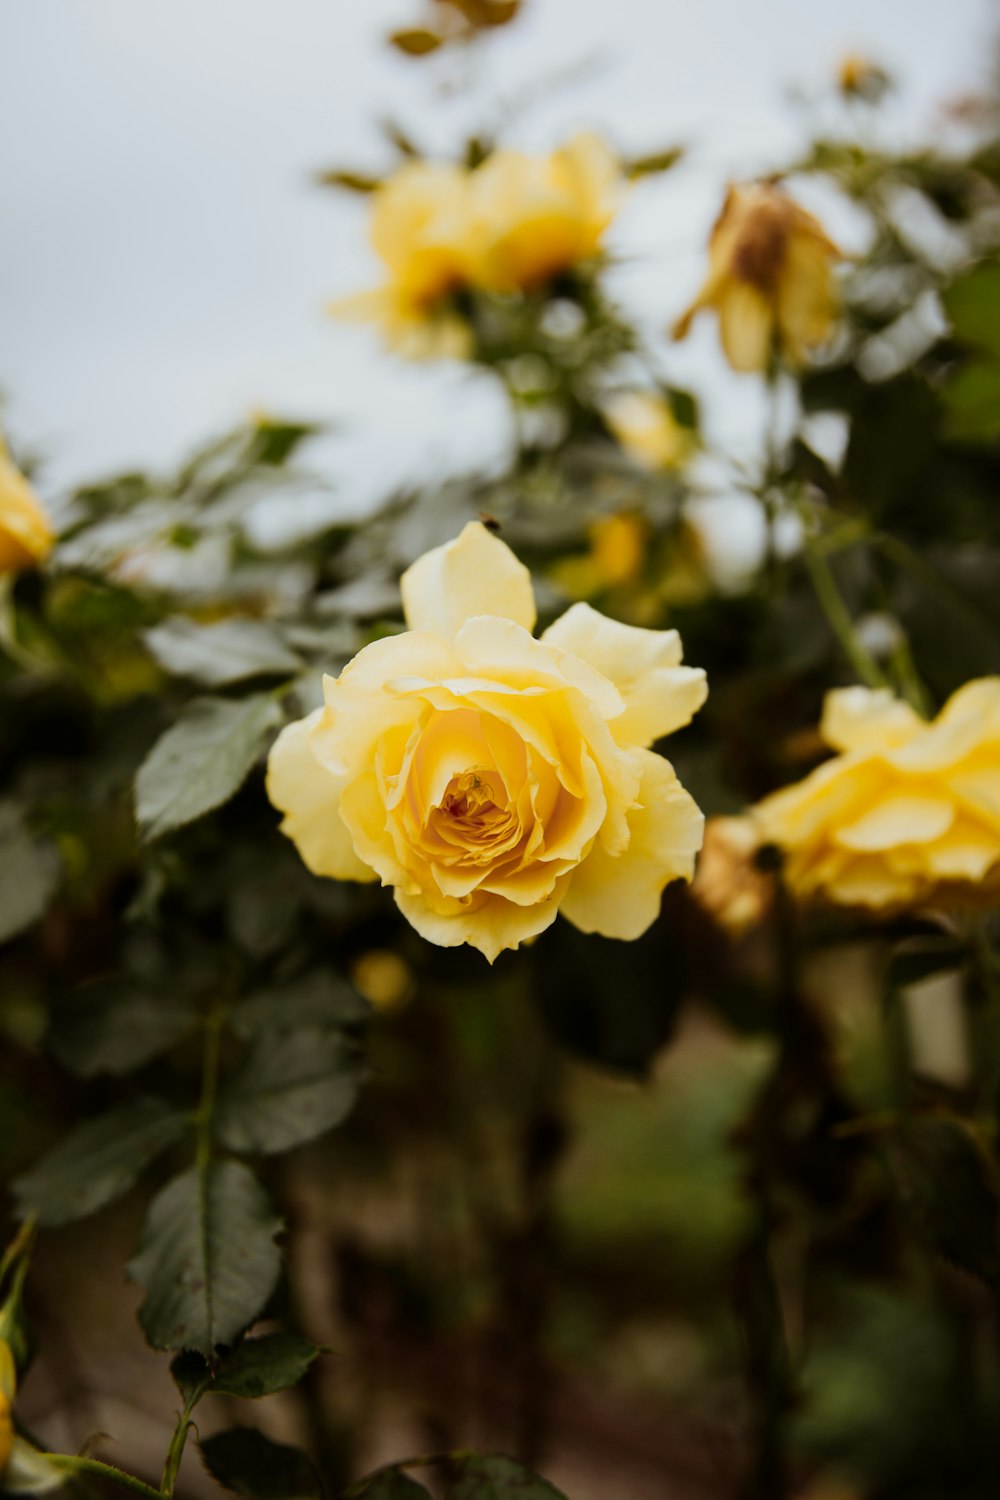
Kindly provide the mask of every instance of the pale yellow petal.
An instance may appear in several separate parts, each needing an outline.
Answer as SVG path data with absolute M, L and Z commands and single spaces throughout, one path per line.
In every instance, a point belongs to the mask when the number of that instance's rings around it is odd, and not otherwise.
M 490 615 L 516 622 L 530 632 L 535 623 L 536 613 L 530 572 L 501 540 L 479 522 L 469 522 L 457 539 L 422 555 L 403 575 L 400 582 L 405 618 L 412 629 L 452 640 L 467 619 L 480 615 Z
M 52 547 L 54 535 L 50 522 L 33 488 L 8 457 L 4 444 L 0 439 L 0 574 L 23 570 L 43 560 Z
M 901 747 L 927 727 L 925 722 L 910 706 L 899 699 L 888 689 L 872 690 L 860 685 L 828 692 L 825 698 L 819 731 L 827 744 L 840 751 L 861 750 L 879 752 Z
M 902 791 L 886 797 L 864 812 L 862 816 L 834 831 L 833 838 L 837 845 L 860 852 L 873 852 L 892 849 L 903 844 L 922 843 L 939 838 L 951 825 L 954 819 L 954 808 L 947 798 Z
M 310 740 L 313 729 L 322 717 L 323 710 L 317 710 L 307 718 L 286 726 L 273 745 L 268 762 L 266 784 L 270 800 L 284 815 L 280 830 L 294 842 L 305 864 L 317 875 L 368 882 L 375 879 L 375 872 L 356 855 L 351 837 L 341 817 L 340 804 L 344 782 L 320 764 L 311 748 Z
M 630 844 L 620 856 L 611 857 L 599 843 L 572 874 L 569 889 L 562 905 L 563 914 L 581 930 L 619 939 L 636 939 L 657 919 L 663 887 L 675 878 L 691 879 L 703 835 L 704 817 L 688 793 L 682 788 L 669 762 L 650 752 L 641 750 L 631 752 L 640 762 L 639 805 L 629 812 Z
M 523 942 L 534 937 L 552 925 L 557 915 L 568 877 L 564 876 L 548 899 L 531 906 L 520 906 L 499 896 L 480 897 L 480 903 L 466 910 L 456 901 L 447 913 L 433 909 L 421 893 L 409 893 L 397 888 L 394 894 L 399 910 L 420 935 L 439 946 L 454 947 L 467 943 L 482 952 L 491 965 L 502 950 L 516 948 Z
M 507 620 L 480 616 L 466 621 L 456 638 L 456 649 L 472 670 L 486 674 L 521 690 L 546 686 L 558 687 L 567 684 L 578 689 L 604 718 L 619 718 L 626 706 L 613 680 L 580 653 L 567 653 L 549 630 L 541 640 L 535 640 L 529 631 Z
M 751 284 L 733 280 L 726 285 L 719 296 L 718 307 L 720 336 L 726 357 L 734 370 L 745 373 L 762 372 L 767 369 L 771 357 L 774 329 L 774 315 L 772 306 L 767 297 Z
M 543 641 L 560 647 L 583 660 L 614 683 L 625 705 L 624 712 L 610 723 L 618 743 L 645 746 L 687 724 L 706 700 L 708 690 L 704 670 L 681 666 L 682 648 L 677 631 L 655 631 L 627 625 L 607 618 L 584 603 L 576 603 L 543 634 Z

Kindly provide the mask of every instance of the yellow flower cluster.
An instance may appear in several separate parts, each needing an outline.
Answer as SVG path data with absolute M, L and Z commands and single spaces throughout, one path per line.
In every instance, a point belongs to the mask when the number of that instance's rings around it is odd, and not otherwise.
M 793 892 L 800 897 L 821 897 L 838 904 L 893 910 L 933 900 L 968 900 L 1000 887 L 1000 676 L 972 681 L 956 692 L 930 723 L 889 692 L 856 687 L 828 693 L 820 726 L 823 739 L 839 753 L 798 784 L 778 791 L 757 806 L 753 814 L 762 838 L 786 851 L 786 877 Z
M 837 317 L 838 304 L 832 267 L 842 255 L 817 220 L 774 183 L 762 182 L 731 188 L 710 238 L 708 276 L 693 303 L 675 324 L 674 338 L 685 338 L 695 315 L 705 307 L 716 310 L 724 353 L 735 371 L 764 372 L 777 354 L 795 366 L 805 364 L 811 352 L 827 340 Z
M 583 132 L 549 155 L 538 157 L 507 149 L 497 150 L 475 169 L 422 161 L 408 162 L 374 192 L 370 225 L 370 239 L 389 276 L 380 288 L 335 302 L 330 309 L 335 315 L 378 323 L 390 346 L 409 357 L 462 356 L 469 349 L 469 329 L 450 303 L 453 294 L 469 287 L 500 294 L 534 290 L 567 268 L 596 256 L 618 205 L 622 180 L 618 163 L 602 140 Z
M 49 521 L 32 487 L 10 459 L 4 444 L 0 438 L 0 575 L 20 571 L 43 560 L 53 545 L 53 533 Z
M 707 696 L 704 672 L 682 666 L 677 633 L 622 625 L 578 602 L 537 640 L 532 635 L 536 614 L 530 574 L 503 542 L 475 521 L 454 542 L 423 555 L 403 576 L 401 586 L 408 631 L 370 644 L 335 679 L 325 678 L 325 707 L 282 731 L 270 754 L 267 788 L 306 864 L 318 875 L 389 884 L 405 917 L 427 939 L 442 946 L 473 945 L 490 959 L 547 929 L 560 911 L 581 930 L 624 939 L 638 937 L 656 918 L 663 886 L 675 878 L 691 879 L 704 818 L 667 761 L 647 747 L 688 722 Z

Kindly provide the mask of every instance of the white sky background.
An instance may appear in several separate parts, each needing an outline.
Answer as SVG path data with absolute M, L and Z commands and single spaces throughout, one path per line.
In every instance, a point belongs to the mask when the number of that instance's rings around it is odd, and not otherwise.
M 506 98 L 590 58 L 601 65 L 573 87 L 541 90 L 533 107 L 515 112 L 509 141 L 544 150 L 580 126 L 593 126 L 633 154 L 685 140 L 693 150 L 680 169 L 636 188 L 613 234 L 612 247 L 623 259 L 612 288 L 653 329 L 663 329 L 701 280 L 704 241 L 726 180 L 778 164 L 805 140 L 801 116 L 786 102 L 788 84 L 818 93 L 845 52 L 857 50 L 885 64 L 902 82 L 888 117 L 896 136 L 941 133 L 940 105 L 980 83 L 992 61 L 997 14 L 988 0 L 528 0 L 523 18 L 480 48 L 472 89 L 445 97 L 438 85 L 459 72 L 455 60 L 415 63 L 392 55 L 381 41 L 388 27 L 419 19 L 417 0 L 7 0 L 0 7 L 4 84 L 0 97 L 0 384 L 10 397 L 6 421 L 14 441 L 44 455 L 43 492 L 129 466 L 169 467 L 193 445 L 260 407 L 277 414 L 339 419 L 344 430 L 327 457 L 348 509 L 360 508 L 401 479 L 494 460 L 509 441 L 504 406 L 490 379 L 456 366 L 406 366 L 380 352 L 375 333 L 326 319 L 324 302 L 376 282 L 379 268 L 365 245 L 365 202 L 313 187 L 311 173 L 331 163 L 377 169 L 389 162 L 374 120 L 390 113 L 430 150 L 455 149 L 461 131 L 492 122 Z M 723 369 L 710 320 L 702 319 L 688 345 L 662 348 L 663 371 L 703 392 L 709 430 L 745 445 L 758 422 L 757 384 Z M 848 242 L 856 227 L 846 220 L 834 226 Z

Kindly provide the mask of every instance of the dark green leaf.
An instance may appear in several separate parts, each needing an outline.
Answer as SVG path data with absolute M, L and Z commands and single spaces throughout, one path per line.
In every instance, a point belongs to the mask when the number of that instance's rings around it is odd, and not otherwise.
M 235 701 L 202 698 L 189 705 L 179 720 L 157 742 L 139 770 L 136 785 L 136 811 L 143 837 L 149 840 L 196 819 L 229 799 L 242 784 L 260 753 L 265 737 L 281 720 L 281 709 L 268 694 Z
M 27 826 L 21 809 L 11 802 L 0 803 L 0 942 L 4 942 L 26 928 L 45 912 L 58 886 L 61 874 L 61 864 L 57 852 L 49 843 L 36 837 Z
M 352 1108 L 358 1092 L 359 1077 L 355 1052 L 340 1036 L 315 1026 L 260 1037 L 253 1046 L 242 1068 L 229 1084 L 219 1103 L 216 1123 L 219 1140 L 236 1151 L 281 1152 L 319 1135 L 341 1121 Z
M 236 1427 L 199 1441 L 199 1447 L 203 1463 L 209 1472 L 222 1486 L 252 1500 L 295 1500 L 322 1495 L 322 1486 L 310 1459 L 302 1450 L 271 1441 L 253 1429 Z
M 395 1466 L 380 1470 L 350 1489 L 343 1500 L 427 1500 L 428 1491 L 405 1473 L 401 1468 Z
M 448 1500 L 566 1500 L 561 1491 L 514 1460 L 500 1455 L 467 1454 L 456 1458 L 452 1471 L 453 1477 L 447 1488 Z
M 893 1138 L 893 1157 L 902 1194 L 921 1233 L 943 1257 L 994 1286 L 1000 1272 L 1000 1204 L 988 1164 L 985 1145 L 981 1146 L 961 1123 L 944 1119 L 915 1119 L 899 1130 Z
M 951 284 L 943 293 L 942 300 L 956 338 L 962 342 L 982 348 L 1000 357 L 1000 264 L 986 263 L 977 266 Z
M 954 441 L 974 443 L 993 443 L 1000 435 L 1000 362 L 985 356 L 965 363 L 945 384 L 941 393 L 946 411 L 946 435 Z
M 887 984 L 894 988 L 903 988 L 940 973 L 953 972 L 962 966 L 965 958 L 965 950 L 959 941 L 947 935 L 910 938 L 898 945 L 890 957 L 886 976 Z
M 154 1098 L 141 1098 L 76 1128 L 29 1172 L 17 1179 L 13 1185 L 21 1213 L 36 1213 L 41 1224 L 51 1226 L 66 1223 L 84 1217 L 114 1200 L 127 1190 L 150 1163 L 183 1133 L 186 1117 Z
M 194 1349 L 210 1357 L 219 1343 L 231 1343 L 255 1319 L 271 1294 L 280 1269 L 281 1254 L 274 1240 L 282 1225 L 254 1174 L 241 1163 L 212 1161 L 203 1170 L 196 1167 L 173 1179 L 150 1205 L 137 1254 L 128 1267 L 129 1276 L 147 1290 L 139 1315 L 148 1340 L 155 1348 Z
M 274 627 L 261 620 L 232 618 L 202 625 L 184 616 L 176 616 L 146 631 L 145 640 L 156 659 L 167 671 L 215 687 L 257 676 L 294 673 L 302 666 L 299 658 L 285 646 Z
M 182 1002 L 149 993 L 126 982 L 113 982 L 82 992 L 75 1007 L 59 1020 L 50 1033 L 49 1048 L 63 1067 L 81 1077 L 91 1077 L 101 1073 L 124 1074 L 142 1066 L 174 1045 L 192 1030 L 197 1020 L 196 1011 Z
M 171 1363 L 171 1373 L 186 1402 L 196 1392 L 203 1394 L 208 1391 L 245 1399 L 257 1399 L 289 1388 L 301 1380 L 319 1353 L 317 1346 L 295 1334 L 282 1331 L 242 1340 L 212 1368 L 200 1355 L 188 1351 L 180 1355 Z
M 260 991 L 249 997 L 232 1012 L 231 1024 L 240 1036 L 249 1037 L 262 1030 L 294 1030 L 304 1026 L 333 1028 L 358 1025 L 366 1021 L 371 1014 L 369 1004 L 344 980 L 334 973 L 317 969 L 279 986 Z

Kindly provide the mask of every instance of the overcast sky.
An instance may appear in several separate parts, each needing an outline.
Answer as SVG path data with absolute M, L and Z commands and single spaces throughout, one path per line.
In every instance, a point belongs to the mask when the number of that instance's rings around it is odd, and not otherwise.
M 453 147 L 459 129 L 489 122 L 527 85 L 538 84 L 531 107 L 518 103 L 508 136 L 516 143 L 544 149 L 581 125 L 595 126 L 629 152 L 685 141 L 693 150 L 681 169 L 635 191 L 615 230 L 615 291 L 656 329 L 676 315 L 700 278 L 704 238 L 726 179 L 770 167 L 802 139 L 801 118 L 786 100 L 788 85 L 820 91 L 845 51 L 860 51 L 885 63 L 902 81 L 890 118 L 897 134 L 940 129 L 940 104 L 980 82 L 991 60 L 995 10 L 987 0 L 526 0 L 524 18 L 482 48 L 471 90 L 444 92 L 457 70 L 398 59 L 381 44 L 388 26 L 417 20 L 421 0 L 7 0 L 0 8 L 4 84 L 1 96 L 0 374 L 12 436 L 46 455 L 46 489 L 129 465 L 169 466 L 193 443 L 232 424 L 253 409 L 343 420 L 345 433 L 332 457 L 349 505 L 362 504 L 401 476 L 496 457 L 506 440 L 503 406 L 489 381 L 457 367 L 406 367 L 382 354 L 371 331 L 335 324 L 321 311 L 326 300 L 373 283 L 379 272 L 366 247 L 363 204 L 313 187 L 311 173 L 332 162 L 379 168 L 386 160 L 374 120 L 391 113 L 432 151 Z M 755 392 L 720 369 L 710 326 L 665 357 L 671 375 L 712 389 L 715 423 L 752 426 Z M 574 86 L 555 87 L 550 76 L 590 63 Z

